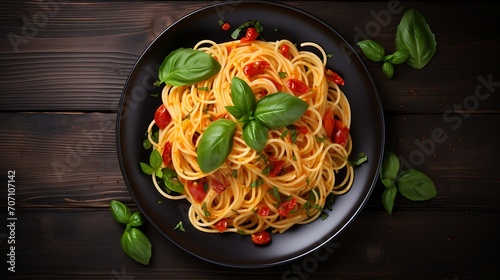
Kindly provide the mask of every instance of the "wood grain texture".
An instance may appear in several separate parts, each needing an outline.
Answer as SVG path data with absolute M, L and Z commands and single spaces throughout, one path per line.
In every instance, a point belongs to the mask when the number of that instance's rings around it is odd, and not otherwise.
M 0 40 L 0 83 L 5 91 L 0 106 L 0 110 L 38 111 L 42 110 L 63 111 L 115 111 L 127 77 L 139 56 L 161 31 L 176 20 L 205 5 L 199 2 L 140 2 L 123 4 L 112 2 L 81 3 L 72 1 L 62 3 L 48 10 L 46 24 L 36 14 L 45 11 L 40 4 L 5 1 L 4 14 L 1 18 L 3 34 L 11 34 L 10 40 Z M 404 65 L 397 66 L 395 77 L 391 80 L 385 79 L 380 69 L 381 65 L 363 58 L 378 87 L 386 112 L 429 112 L 441 113 L 456 104 L 461 104 L 468 95 L 474 94 L 480 76 L 486 77 L 497 72 L 496 61 L 500 60 L 496 47 L 500 40 L 499 33 L 490 31 L 500 29 L 500 23 L 494 19 L 497 11 L 491 1 L 481 5 L 469 4 L 463 7 L 449 7 L 447 2 L 430 5 L 424 2 L 402 2 L 394 8 L 388 9 L 389 2 L 369 2 L 357 3 L 320 1 L 306 4 L 292 1 L 288 3 L 311 13 L 332 26 L 354 46 L 357 41 L 366 38 L 377 40 L 386 47 L 388 53 L 393 51 L 396 28 L 405 9 L 416 8 L 426 15 L 426 19 L 433 28 L 439 47 L 436 56 L 423 72 Z M 473 113 L 499 113 L 500 96 L 496 94 L 481 104 Z M 471 28 L 469 22 L 480 21 L 485 28 Z M 500 77 L 494 75 L 491 80 L 498 81 Z M 407 86 L 403 88 L 394 85 L 403 84 Z M 434 9 L 443 13 L 432 13 Z M 39 28 L 34 24 L 40 21 Z M 388 17 L 381 18 L 386 12 Z M 30 32 L 30 23 L 34 26 Z

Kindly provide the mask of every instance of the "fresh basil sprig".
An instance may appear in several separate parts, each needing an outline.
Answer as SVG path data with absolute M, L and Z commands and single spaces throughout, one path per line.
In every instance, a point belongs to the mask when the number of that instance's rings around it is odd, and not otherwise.
M 419 69 L 423 68 L 432 58 L 436 51 L 436 44 L 435 36 L 421 13 L 414 9 L 409 9 L 403 16 L 400 23 L 397 28 L 395 43 L 396 43 L 396 50 L 401 51 L 405 51 L 409 53 L 408 59 L 406 61 L 407 64 L 414 68 Z
M 179 48 L 165 57 L 159 68 L 159 74 L 158 72 L 159 80 L 155 81 L 155 86 L 159 86 L 163 83 L 174 86 L 192 85 L 198 82 L 209 78 L 218 73 L 221 67 L 220 63 L 211 56 L 211 55 L 199 50 L 195 50 L 191 48 Z
M 243 80 L 237 77 L 233 77 L 231 83 L 231 98 L 233 102 L 233 106 L 226 106 L 226 110 L 238 120 L 243 126 L 243 138 L 247 145 L 260 153 L 264 148 L 267 142 L 269 129 L 278 129 L 289 126 L 299 119 L 305 112 L 308 107 L 307 103 L 299 98 L 290 94 L 279 92 L 269 95 L 257 101 L 249 85 Z M 223 119 L 218 119 L 210 124 L 203 134 L 200 140 L 197 151 L 197 161 L 202 172 L 207 173 L 214 171 L 222 165 L 228 156 L 232 148 L 232 139 L 234 135 L 237 123 L 231 120 Z
M 162 157 L 157 149 L 153 149 L 150 155 L 149 163 L 140 162 L 141 169 L 145 174 L 150 175 L 154 174 L 157 178 L 161 179 L 165 186 L 165 190 L 169 193 L 172 191 L 179 193 L 181 193 L 184 191 L 184 187 L 182 183 L 178 180 L 176 171 L 168 167 L 163 168 L 161 167 L 162 163 Z
M 380 180 L 386 188 L 382 195 L 382 203 L 386 211 L 391 215 L 393 208 L 395 199 L 398 192 L 409 200 L 416 201 L 423 201 L 428 200 L 436 196 L 437 192 L 433 181 L 425 174 L 415 169 L 400 170 L 400 162 L 398 157 L 393 153 L 389 152 L 385 152 L 381 167 L 380 168 Z
M 268 95 L 256 102 L 255 96 L 250 87 L 245 81 L 237 77 L 233 77 L 231 83 L 231 96 L 234 106 L 226 106 L 226 109 L 243 124 L 243 137 L 248 146 L 259 152 L 263 151 L 268 139 L 268 129 L 278 129 L 286 127 L 292 124 L 296 121 L 304 114 L 308 107 L 307 103 L 299 98 L 290 94 L 279 92 Z
M 116 200 L 112 200 L 110 203 L 110 209 L 112 214 L 116 221 L 126 225 L 126 227 L 122 235 L 120 240 L 123 251 L 130 257 L 142 264 L 148 265 L 152 254 L 152 246 L 146 235 L 136 227 L 140 226 L 144 223 L 141 212 L 131 213 L 130 209 L 124 204 Z
M 382 70 L 383 74 L 389 79 L 393 77 L 394 71 L 393 65 L 401 64 L 405 62 L 413 68 L 420 69 L 430 62 L 436 51 L 437 44 L 433 33 L 421 13 L 414 9 L 409 9 L 403 16 L 397 28 L 395 43 L 396 51 L 390 55 L 385 55 L 385 49 L 378 43 L 369 39 L 360 41 L 357 43 L 360 47 L 364 55 L 369 59 L 375 62 L 383 61 Z

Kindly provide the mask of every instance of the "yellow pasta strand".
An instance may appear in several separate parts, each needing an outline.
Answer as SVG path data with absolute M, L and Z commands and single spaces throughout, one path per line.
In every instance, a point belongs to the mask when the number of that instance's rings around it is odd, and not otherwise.
M 324 73 L 327 55 L 317 43 L 307 42 L 300 46 L 316 49 L 321 55 L 317 55 L 310 51 L 299 50 L 287 40 L 273 42 L 255 41 L 243 44 L 239 40 L 219 44 L 207 39 L 196 44 L 193 48 L 211 54 L 221 65 L 221 71 L 211 78 L 190 86 L 165 86 L 162 92 L 162 100 L 172 118 L 170 124 L 159 132 L 158 144 L 151 137 L 155 124 L 153 120 L 148 128 L 148 136 L 155 149 L 162 153 L 167 142 L 171 145 L 171 164 L 184 188 L 184 194 L 168 194 L 152 174 L 152 180 L 159 193 L 169 199 L 187 199 L 191 204 L 188 214 L 191 224 L 202 232 L 219 232 L 215 224 L 224 219 L 228 225 L 225 231 L 243 234 L 251 234 L 269 229 L 282 233 L 296 224 L 310 223 L 319 217 L 329 194 L 340 195 L 351 189 L 355 172 L 346 162 L 353 146 L 350 136 L 345 147 L 335 143 L 326 136 L 322 123 L 325 112 L 330 108 L 336 117 L 350 128 L 351 116 L 349 103 L 345 95 L 335 83 L 328 81 Z M 236 76 L 247 82 L 258 99 L 266 94 L 281 91 L 293 94 L 286 82 L 289 78 L 299 79 L 309 87 L 310 91 L 298 96 L 309 104 L 308 110 L 295 124 L 297 128 L 296 135 L 284 134 L 287 128 L 269 131 L 269 139 L 263 152 L 259 153 L 248 147 L 243 139 L 241 125 L 237 127 L 233 140 L 233 148 L 224 164 L 210 175 L 201 172 L 196 159 L 196 150 L 200 139 L 208 125 L 215 119 L 222 116 L 237 121 L 224 107 L 232 105 L 231 94 L 231 79 Z M 207 196 L 201 202 L 196 201 L 189 189 L 189 184 L 203 180 L 208 184 Z M 263 73 L 249 77 L 242 72 L 246 64 L 263 59 L 269 63 Z M 262 171 L 273 161 L 283 161 L 282 171 L 275 176 L 266 176 Z M 297 203 L 286 216 L 280 214 L 279 208 L 288 200 Z M 283 56 L 279 50 L 285 43 L 289 48 L 290 57 Z M 213 184 L 221 184 L 227 187 L 222 191 L 218 191 Z M 257 214 L 262 209 L 270 209 L 267 215 Z M 300 133 L 304 128 L 308 133 Z

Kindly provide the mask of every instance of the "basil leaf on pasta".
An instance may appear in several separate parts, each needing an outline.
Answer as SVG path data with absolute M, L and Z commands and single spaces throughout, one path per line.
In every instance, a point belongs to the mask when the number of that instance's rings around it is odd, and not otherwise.
M 279 129 L 292 124 L 299 119 L 307 111 L 308 103 L 299 98 L 290 94 L 281 92 L 277 92 L 266 96 L 259 100 L 255 109 L 254 118 L 267 128 L 272 129 Z
M 243 138 L 248 146 L 257 151 L 257 152 L 261 152 L 264 148 L 267 142 L 268 138 L 268 129 L 261 124 L 257 120 L 252 120 L 245 125 L 243 129 Z
M 175 86 L 190 85 L 207 79 L 219 72 L 221 65 L 210 55 L 202 51 L 189 48 L 180 48 L 170 53 L 170 54 L 165 58 L 160 66 L 158 76 L 159 74 L 159 80 L 154 84 L 158 86 L 163 82 L 169 85 Z
M 231 98 L 235 107 L 237 107 L 244 115 L 254 111 L 256 104 L 256 100 L 255 96 L 250 87 L 244 80 L 235 76 L 231 81 Z M 240 118 L 242 117 L 237 117 Z
M 222 165 L 228 156 L 232 149 L 233 143 L 233 138 L 236 128 L 236 123 L 233 121 L 225 119 L 218 119 L 210 124 L 202 135 L 199 144 L 197 151 L 197 161 L 202 172 L 207 173 L 214 171 Z

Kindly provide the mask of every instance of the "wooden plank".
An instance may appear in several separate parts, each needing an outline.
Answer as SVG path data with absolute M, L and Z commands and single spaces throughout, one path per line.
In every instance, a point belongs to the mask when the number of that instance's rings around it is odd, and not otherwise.
M 148 223 L 141 227 L 153 244 L 153 256 L 149 266 L 144 266 L 127 257 L 122 251 L 119 242 L 124 226 L 114 221 L 110 213 L 106 209 L 87 211 L 68 209 L 33 209 L 20 212 L 16 230 L 17 279 L 85 279 L 122 279 L 115 275 L 127 276 L 133 279 L 155 279 L 159 277 L 170 279 L 240 279 L 253 279 L 260 276 L 287 279 L 329 279 L 334 275 L 339 278 L 362 279 L 369 270 L 371 279 L 401 278 L 410 279 L 464 279 L 499 276 L 497 269 L 500 227 L 497 213 L 476 211 L 435 211 L 430 213 L 408 210 L 399 212 L 391 216 L 383 212 L 363 211 L 341 235 L 315 253 L 281 266 L 261 269 L 237 269 L 221 267 L 199 259 L 184 251 L 166 239 Z M 463 225 L 474 228 L 474 232 L 464 229 Z
M 46 113 L 2 113 L 0 119 L 0 149 L 3 159 L 0 163 L 0 170 L 16 169 L 18 205 L 25 207 L 106 207 L 110 199 L 123 199 L 128 203 L 132 202 L 123 180 L 116 153 L 115 130 L 115 114 L 92 113 L 80 114 Z M 452 205 L 464 210 L 488 208 L 498 212 L 500 206 L 497 186 L 500 181 L 497 165 L 493 164 L 500 156 L 500 128 L 497 124 L 500 120 L 499 115 L 472 115 L 461 122 L 458 127 L 456 120 L 448 122 L 440 116 L 402 115 L 387 116 L 387 142 L 386 149 L 400 155 L 407 168 L 414 167 L 429 175 L 434 181 L 438 190 L 438 197 L 425 203 L 415 203 L 402 199 L 397 201 L 397 208 L 448 208 Z M 381 210 L 380 193 L 382 186 L 378 186 L 367 206 L 371 209 Z M 434 132 L 443 130 L 443 136 L 436 138 Z M 415 127 L 419 127 L 419 134 L 415 134 Z
M 7 34 L 19 35 L 23 40 L 13 44 L 7 35 L 0 39 L 0 79 L 2 98 L 0 111 L 115 111 L 126 79 L 136 60 L 149 43 L 165 28 L 176 20 L 204 5 L 199 2 L 176 2 L 174 10 L 170 1 L 150 3 L 98 2 L 91 5 L 82 5 L 77 2 L 60 3 L 56 12 L 45 11 L 41 4 L 34 2 L 19 3 L 6 1 L 0 23 L 0 28 Z M 500 41 L 500 34 L 489 30 L 500 29 L 500 22 L 489 20 L 496 17 L 496 10 L 489 1 L 480 6 L 470 2 L 457 7 L 449 6 L 448 2 L 403 2 L 389 10 L 388 5 L 396 1 L 359 3 L 310 1 L 306 4 L 293 1 L 289 4 L 308 11 L 319 11 L 315 15 L 338 30 L 353 45 L 365 37 L 380 41 L 390 51 L 393 47 L 396 27 L 404 10 L 414 7 L 422 11 L 436 35 L 438 42 L 438 51 L 432 62 L 424 70 L 417 70 L 404 65 L 398 65 L 394 79 L 389 80 L 382 75 L 379 63 L 370 62 L 363 58 L 379 90 L 386 112 L 410 113 L 427 112 L 440 113 L 454 106 L 477 106 L 469 96 L 474 96 L 477 87 L 484 84 L 483 80 L 490 81 L 489 93 L 497 89 L 500 78 L 496 65 L 500 58 L 497 48 Z M 500 95 L 491 93 L 485 100 L 481 99 L 474 113 L 498 113 L 500 109 Z M 35 22 L 42 12 L 48 15 L 46 22 L 31 35 L 28 30 L 29 22 Z M 488 28 L 470 28 L 468 23 L 487 19 Z M 394 12 L 384 21 L 380 17 L 393 8 Z M 66 29 L 71 24 L 75 29 Z M 444 12 L 435 14 L 436 9 Z M 109 15 L 108 10 L 116 12 Z M 353 12 L 359 16 L 352 17 Z

